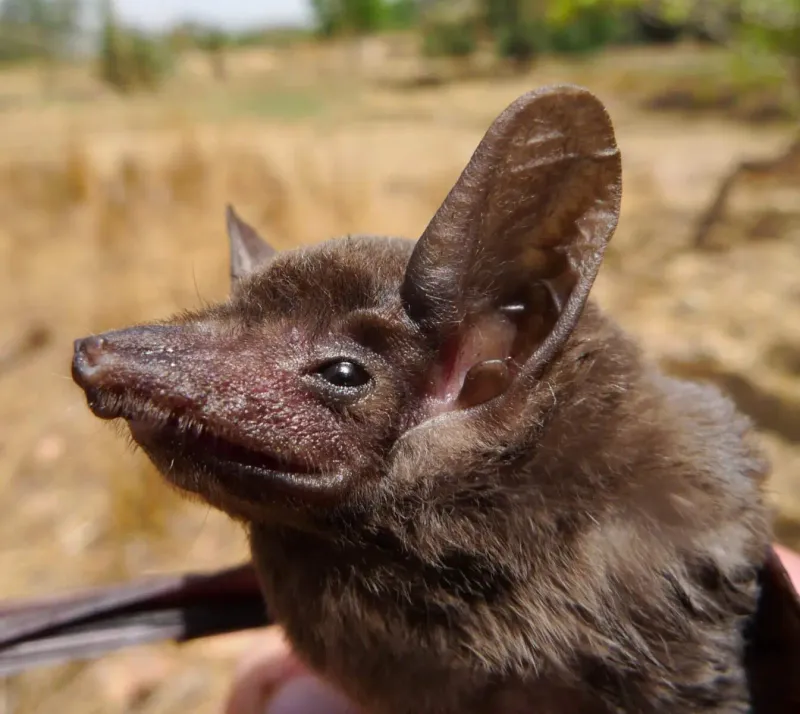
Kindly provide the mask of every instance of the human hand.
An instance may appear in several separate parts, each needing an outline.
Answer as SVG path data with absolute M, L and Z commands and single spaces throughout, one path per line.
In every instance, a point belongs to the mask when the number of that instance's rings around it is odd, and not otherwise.
M 344 697 L 305 668 L 295 656 L 279 627 L 269 627 L 257 646 L 239 662 L 224 710 L 224 714 L 359 714 L 358 709 L 347 701 Z
M 358 714 L 358 710 L 331 687 L 309 672 L 294 655 L 279 628 L 269 628 L 257 648 L 253 650 L 240 662 L 224 710 L 225 714 Z M 800 555 L 780 546 L 774 546 L 796 589 L 800 590 Z
M 796 590 L 800 593 L 800 554 L 779 545 L 775 545 L 774 549 L 787 571 Z

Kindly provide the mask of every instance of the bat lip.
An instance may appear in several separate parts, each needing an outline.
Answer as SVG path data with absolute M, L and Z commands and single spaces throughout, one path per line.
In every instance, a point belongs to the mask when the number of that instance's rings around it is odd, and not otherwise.
M 131 416 L 120 415 L 127 423 L 133 439 L 142 447 L 157 448 L 178 454 L 183 453 L 192 456 L 193 460 L 209 463 L 214 462 L 228 464 L 236 464 L 245 469 L 274 473 L 278 472 L 310 476 L 318 475 L 319 471 L 313 468 L 305 461 L 277 450 L 255 449 L 228 437 L 224 430 L 214 428 L 213 426 L 193 424 L 187 426 L 180 424 L 180 417 L 174 415 L 163 422 L 157 422 L 137 415 Z
M 328 505 L 344 494 L 349 481 L 346 469 L 320 470 L 293 456 L 261 449 L 255 450 L 231 440 L 209 428 L 180 428 L 175 417 L 165 424 L 139 418 L 126 418 L 133 440 L 161 467 L 160 471 L 168 482 L 183 491 L 196 494 L 229 510 L 241 511 L 288 499 L 299 499 L 306 503 Z
M 330 472 L 296 471 L 248 463 L 217 455 L 204 455 L 201 462 L 190 449 L 167 450 L 152 443 L 139 443 L 144 451 L 165 468 L 160 469 L 166 480 L 179 490 L 195 494 L 230 513 L 238 513 L 250 521 L 267 514 L 275 517 L 275 507 L 280 512 L 293 503 L 297 505 L 331 505 L 345 492 L 348 481 L 347 473 L 343 471 Z

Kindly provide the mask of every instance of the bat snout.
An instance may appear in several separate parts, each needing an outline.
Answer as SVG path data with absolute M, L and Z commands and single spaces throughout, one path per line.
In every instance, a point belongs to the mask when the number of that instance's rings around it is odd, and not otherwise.
M 84 389 L 119 386 L 147 370 L 174 363 L 184 334 L 179 328 L 160 326 L 142 326 L 107 332 L 75 340 L 72 364 L 72 375 L 76 383 Z
M 170 335 L 167 331 L 159 328 L 137 327 L 94 335 L 74 340 L 71 372 L 73 380 L 85 393 L 89 406 L 96 416 L 106 419 L 127 416 L 132 404 L 122 405 L 126 398 L 130 401 L 133 395 L 141 393 L 145 396 L 155 389 L 152 384 L 152 373 L 174 358 L 174 348 L 167 339 Z

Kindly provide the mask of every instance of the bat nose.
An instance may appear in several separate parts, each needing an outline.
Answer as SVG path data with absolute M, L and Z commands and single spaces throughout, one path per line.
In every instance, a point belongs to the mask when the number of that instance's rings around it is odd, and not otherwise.
M 76 357 L 80 355 L 92 366 L 95 366 L 96 362 L 102 358 L 107 342 L 105 338 L 101 336 L 91 336 L 84 338 L 75 340 L 74 345 L 74 352 Z
M 81 387 L 92 386 L 93 379 L 98 373 L 104 358 L 107 354 L 107 340 L 101 336 L 92 336 L 75 340 L 72 367 L 72 374 L 74 379 Z

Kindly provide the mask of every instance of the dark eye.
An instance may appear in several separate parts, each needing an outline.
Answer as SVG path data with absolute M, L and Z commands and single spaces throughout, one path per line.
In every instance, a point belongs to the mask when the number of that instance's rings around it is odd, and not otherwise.
M 360 365 L 354 362 L 347 360 L 338 360 L 325 365 L 317 372 L 321 377 L 331 385 L 341 388 L 358 388 L 367 384 L 371 378 L 368 372 Z

